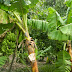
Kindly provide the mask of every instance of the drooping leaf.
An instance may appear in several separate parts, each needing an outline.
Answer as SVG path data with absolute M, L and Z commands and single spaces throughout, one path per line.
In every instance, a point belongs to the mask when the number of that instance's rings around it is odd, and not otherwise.
M 30 26 L 32 26 L 32 28 L 39 29 L 45 31 L 49 32 L 48 31 L 48 22 L 41 20 L 30 19 L 29 18 L 27 22 L 29 23 L 26 23 Z
M 72 40 L 72 36 L 69 36 L 69 33 L 67 36 L 67 34 L 62 32 L 62 31 L 66 31 L 67 33 L 67 30 L 65 29 L 61 31 L 61 29 L 58 30 L 54 29 L 49 29 L 52 28 L 48 26 L 50 26 L 48 22 L 40 20 L 28 19 L 28 26 L 31 26 L 32 28 L 39 29 L 45 31 L 49 32 L 48 33 L 49 38 L 56 40 Z M 71 31 L 71 26 L 69 31 L 71 32 L 70 29 Z M 61 28 L 61 27 L 60 26 L 60 28 Z M 51 30 L 52 30 L 52 31 L 51 32 Z
M 48 34 L 49 38 L 56 40 L 72 40 L 72 36 L 71 36 L 64 34 L 59 30 L 55 30 L 49 33 Z

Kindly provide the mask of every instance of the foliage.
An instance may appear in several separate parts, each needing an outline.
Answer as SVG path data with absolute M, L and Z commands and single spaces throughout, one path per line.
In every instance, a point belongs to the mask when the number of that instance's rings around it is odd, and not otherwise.
M 26 0 L 22 1 L 24 0 L 9 0 L 7 1 L 9 2 L 5 1 L 0 2 L 7 6 L 6 9 L 6 11 L 8 9 L 8 10 L 13 11 L 15 10 L 16 11 L 23 14 L 27 13 L 29 8 L 33 7 L 38 1 L 38 0 L 33 1 L 33 0 L 24 1 Z M 5 8 L 2 7 L 4 6 L 0 7 L 4 9 L 5 9 Z M 1 5 L 2 5 L 2 4 L 1 3 Z M 8 7 L 8 8 L 7 8 L 7 7 Z
M 29 25 L 34 28 L 36 28 L 37 31 L 37 29 L 39 30 L 46 31 L 47 35 L 48 33 L 49 38 L 57 40 L 68 40 L 70 39 L 71 41 L 71 33 L 70 35 L 71 31 L 71 28 L 69 29 L 67 29 L 66 28 L 72 27 L 72 25 L 70 23 L 71 19 L 70 14 L 71 16 L 71 12 L 70 11 L 67 17 L 69 17 L 65 19 L 67 19 L 66 23 L 67 21 L 66 25 L 65 23 L 61 17 L 56 10 L 51 7 L 47 9 L 49 10 L 47 11 L 48 10 L 45 10 L 49 13 L 44 15 L 45 16 L 47 16 L 47 20 L 46 18 L 41 18 L 44 19 L 47 21 L 49 22 L 47 22 L 39 20 L 28 20 L 28 25 Z M 35 1 L 31 0 L 27 0 L 29 1 L 23 0 L 10 0 L 12 1 L 8 0 L 8 3 L 7 0 L 6 1 L 2 1 L 2 0 L 0 2 L 0 9 L 5 10 L 6 13 L 10 15 L 19 28 L 25 33 L 27 29 L 27 25 L 26 20 L 27 20 L 27 16 L 26 14 L 28 13 L 28 9 L 33 7 L 38 1 L 39 0 L 33 0 Z M 9 55 L 12 54 L 14 48 L 16 47 L 15 42 L 16 41 L 15 38 L 17 37 L 13 37 L 10 35 L 5 38 L 8 38 L 3 40 L 5 41 L 3 41 L 1 50 L 4 54 L 5 56 L 5 54 Z M 24 59 L 24 58 L 23 54 L 20 54 L 20 58 Z M 44 50 L 41 54 L 47 51 L 47 49 L 44 49 Z M 66 52 L 64 53 L 63 51 L 62 55 L 66 54 Z M 64 29 L 66 29 L 66 30 L 67 32 L 64 31 Z M 42 11 L 42 15 L 43 17 L 43 13 Z M 45 47 L 43 48 L 47 48 L 49 47 Z M 11 35 L 15 36 L 14 34 Z M 64 59 L 65 61 L 67 60 L 65 59 Z M 65 64 L 66 67 L 67 64 Z M 69 6 L 71 7 L 70 4 Z M 68 24 L 69 21 L 69 26 Z M 64 62 L 66 63 L 68 62 Z
M 48 28 L 48 35 L 51 39 L 55 39 L 55 40 L 68 40 L 68 39 L 71 40 L 72 38 L 71 36 L 69 36 L 69 34 L 71 35 L 70 33 L 71 33 L 71 28 L 70 29 L 68 29 L 69 28 L 69 26 L 72 27 L 70 23 L 69 25 L 66 25 L 67 23 L 65 24 L 65 23 L 61 17 L 60 14 L 58 14 L 58 12 L 54 9 L 52 7 L 48 8 L 48 11 L 49 13 L 48 13 L 48 17 L 47 17 L 48 25 L 47 24 L 44 24 L 40 21 L 38 22 L 39 24 L 36 23 L 37 22 L 37 20 L 36 21 L 32 20 L 32 26 L 35 26 L 35 28 L 41 29 L 42 30 L 42 28 L 45 26 L 45 31 L 47 31 Z M 63 31 L 64 30 L 66 29 L 67 30 L 67 34 Z M 69 19 L 70 20 L 71 17 Z M 56 34 L 58 35 L 56 36 Z M 68 14 L 70 16 L 69 14 Z M 45 25 L 43 26 L 43 25 Z M 67 19 L 68 20 L 68 19 Z M 69 22 L 69 21 L 68 21 Z M 30 25 L 31 25 L 31 24 Z M 67 28 L 67 29 L 66 28 Z
M 27 31 L 27 23 L 26 22 L 27 21 L 27 13 L 29 8 L 33 7 L 34 5 L 36 5 L 37 2 L 38 2 L 38 0 L 34 0 L 34 1 L 33 0 L 28 0 L 27 2 L 26 0 L 8 0 L 8 3 L 7 0 L 4 1 L 0 1 L 0 9 L 4 10 L 6 13 L 10 15 L 12 19 L 14 20 L 14 23 L 16 23 L 19 28 L 22 29 L 22 30 L 25 33 Z M 6 54 L 9 55 L 12 54 L 13 51 L 13 48 L 15 48 L 16 47 L 16 44 L 15 43 L 13 43 L 14 40 L 17 41 L 14 39 L 14 37 L 11 36 L 11 35 L 8 36 L 7 34 L 7 37 L 6 37 L 8 40 L 4 40 L 4 43 L 2 43 L 2 48 L 1 49 L 2 49 L 2 52 L 4 52 L 4 54 Z M 13 41 L 10 40 L 13 40 Z M 20 21 L 18 22 L 18 21 Z M 4 45 L 6 45 L 4 46 Z M 5 46 L 7 46 L 5 47 Z M 7 50 L 5 51 L 5 50 Z M 12 16 L 11 15 L 12 15 Z M 25 29 L 25 30 L 24 30 Z M 10 37 L 9 37 L 10 36 Z M 3 46 L 4 46 L 4 47 Z M 22 55 L 23 56 L 23 55 Z
M 28 58 L 28 53 L 26 52 L 22 52 L 24 53 L 17 53 L 17 62 L 22 63 L 22 59 L 26 65 L 27 61 L 28 63 L 28 59 L 27 56 Z M 19 50 L 18 52 L 20 52 Z
M 44 57 L 47 57 L 47 55 L 50 61 L 55 60 L 57 52 L 58 52 L 60 51 L 63 50 L 63 42 L 62 41 L 55 41 L 55 40 L 52 40 L 48 38 L 47 32 L 43 32 L 43 31 L 37 29 L 36 30 L 32 28 L 32 26 L 31 27 L 32 29 L 30 30 L 30 36 L 36 40 L 36 44 L 38 48 L 38 53 L 37 53 L 38 55 L 37 56 L 41 55 L 40 53 L 42 53 L 43 52 L 42 56 L 38 58 L 38 59 L 40 58 L 41 61 Z M 49 46 L 51 46 L 51 48 L 49 49 Z M 43 51 L 48 50 L 46 52 Z M 30 29 L 30 26 L 29 29 Z M 48 49 L 49 49 L 49 50 Z M 42 58 L 42 59 L 41 58 Z
M 55 9 L 62 17 L 65 16 L 67 8 L 65 4 L 64 5 L 65 0 L 39 0 L 39 1 L 36 5 L 36 6 L 30 9 L 29 10 L 28 17 L 29 19 L 33 19 L 46 20 L 48 15 L 48 8 L 51 7 Z
M 51 29 L 53 29 L 53 31 L 49 35 L 51 37 L 51 39 L 56 39 L 56 40 L 68 40 L 68 39 L 71 40 L 72 38 L 71 35 L 69 36 L 69 32 L 71 32 L 71 30 L 69 28 L 68 31 L 67 31 L 68 33 L 67 33 L 68 35 L 66 35 L 66 33 L 64 34 L 64 31 L 62 31 L 70 25 L 71 28 L 71 24 L 68 25 L 68 24 L 64 25 L 65 24 L 61 17 L 58 15 L 58 13 L 56 13 L 56 11 L 55 10 L 51 8 L 51 9 L 49 9 L 50 13 L 49 15 L 50 15 L 48 18 L 50 18 L 50 21 L 49 24 L 51 26 L 53 27 Z M 50 16 L 54 15 L 53 16 L 59 16 L 54 18 L 54 19 L 56 19 L 56 22 L 53 21 L 53 19 Z M 54 27 L 52 26 L 52 24 L 54 22 Z M 53 13 L 54 10 L 55 14 Z M 55 14 L 57 14 L 55 15 Z M 57 22 L 59 22 L 57 23 Z M 62 30 L 61 30 L 62 29 Z M 57 34 L 57 35 L 56 35 Z
M 48 32 L 48 22 L 41 20 L 29 19 L 28 20 L 28 25 L 33 27 L 33 29 L 36 29 Z
M 70 72 L 71 70 L 70 65 L 71 65 L 69 52 L 68 54 L 67 52 L 63 50 L 64 51 L 60 51 L 58 54 L 57 61 L 55 64 L 56 64 L 56 68 L 54 72 Z
M 40 59 L 40 57 L 45 57 L 46 53 L 51 47 L 50 45 L 49 47 L 43 50 L 40 50 L 38 53 L 37 57 L 36 57 L 39 61 Z M 44 53 L 45 53 L 45 54 L 44 55 Z

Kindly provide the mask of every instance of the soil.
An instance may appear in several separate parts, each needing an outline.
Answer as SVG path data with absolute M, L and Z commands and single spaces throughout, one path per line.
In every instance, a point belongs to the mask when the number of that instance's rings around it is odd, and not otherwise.
M 25 65 L 21 63 L 17 63 L 16 61 L 16 57 L 13 63 L 12 68 L 13 71 L 20 68 L 25 68 L 26 66 L 26 65 Z M 5 62 L 7 63 L 1 68 L 0 67 L 0 72 L 7 72 L 10 66 L 11 61 L 12 57 L 13 56 L 8 57 L 10 58 L 10 63 Z M 46 64 L 46 58 L 44 58 L 44 61 L 37 61 L 39 67 L 40 66 Z M 27 64 L 27 66 L 27 67 L 31 67 L 30 64 Z

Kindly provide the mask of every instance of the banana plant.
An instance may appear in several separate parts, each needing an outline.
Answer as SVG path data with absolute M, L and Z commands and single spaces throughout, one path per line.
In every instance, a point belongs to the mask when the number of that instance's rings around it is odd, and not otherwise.
M 35 5 L 37 5 L 35 4 L 39 1 L 37 0 L 32 1 L 34 0 L 6 0 L 4 1 L 0 0 L 0 9 L 7 14 L 9 19 L 10 19 L 10 22 L 12 22 L 16 24 L 23 32 L 25 34 L 26 40 L 26 46 L 28 50 L 30 62 L 31 62 L 32 70 L 32 72 L 38 72 L 37 62 L 36 59 L 34 49 L 35 51 L 35 45 L 34 40 L 30 37 L 27 26 L 27 17 L 28 9 L 33 7 Z M 9 26 L 13 25 L 10 23 L 11 24 L 6 24 L 4 25 L 3 23 L 3 25 L 1 23 L 0 25 L 2 25 L 1 27 L 2 31 L 3 30 L 5 29 L 3 28 L 5 25 L 9 27 L 10 28 Z M 1 34 L 0 37 L 3 38 L 3 36 L 6 34 Z M 12 18 L 13 21 L 11 21 Z

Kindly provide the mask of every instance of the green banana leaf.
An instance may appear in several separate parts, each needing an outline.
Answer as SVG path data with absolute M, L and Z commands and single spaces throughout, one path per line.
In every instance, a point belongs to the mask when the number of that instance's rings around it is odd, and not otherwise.
M 72 23 L 65 25 L 59 28 L 62 33 L 68 35 L 72 36 Z
M 30 19 L 29 18 L 27 22 L 28 26 L 32 26 L 32 28 L 39 29 L 43 31 L 48 31 L 48 22 L 41 20 Z

